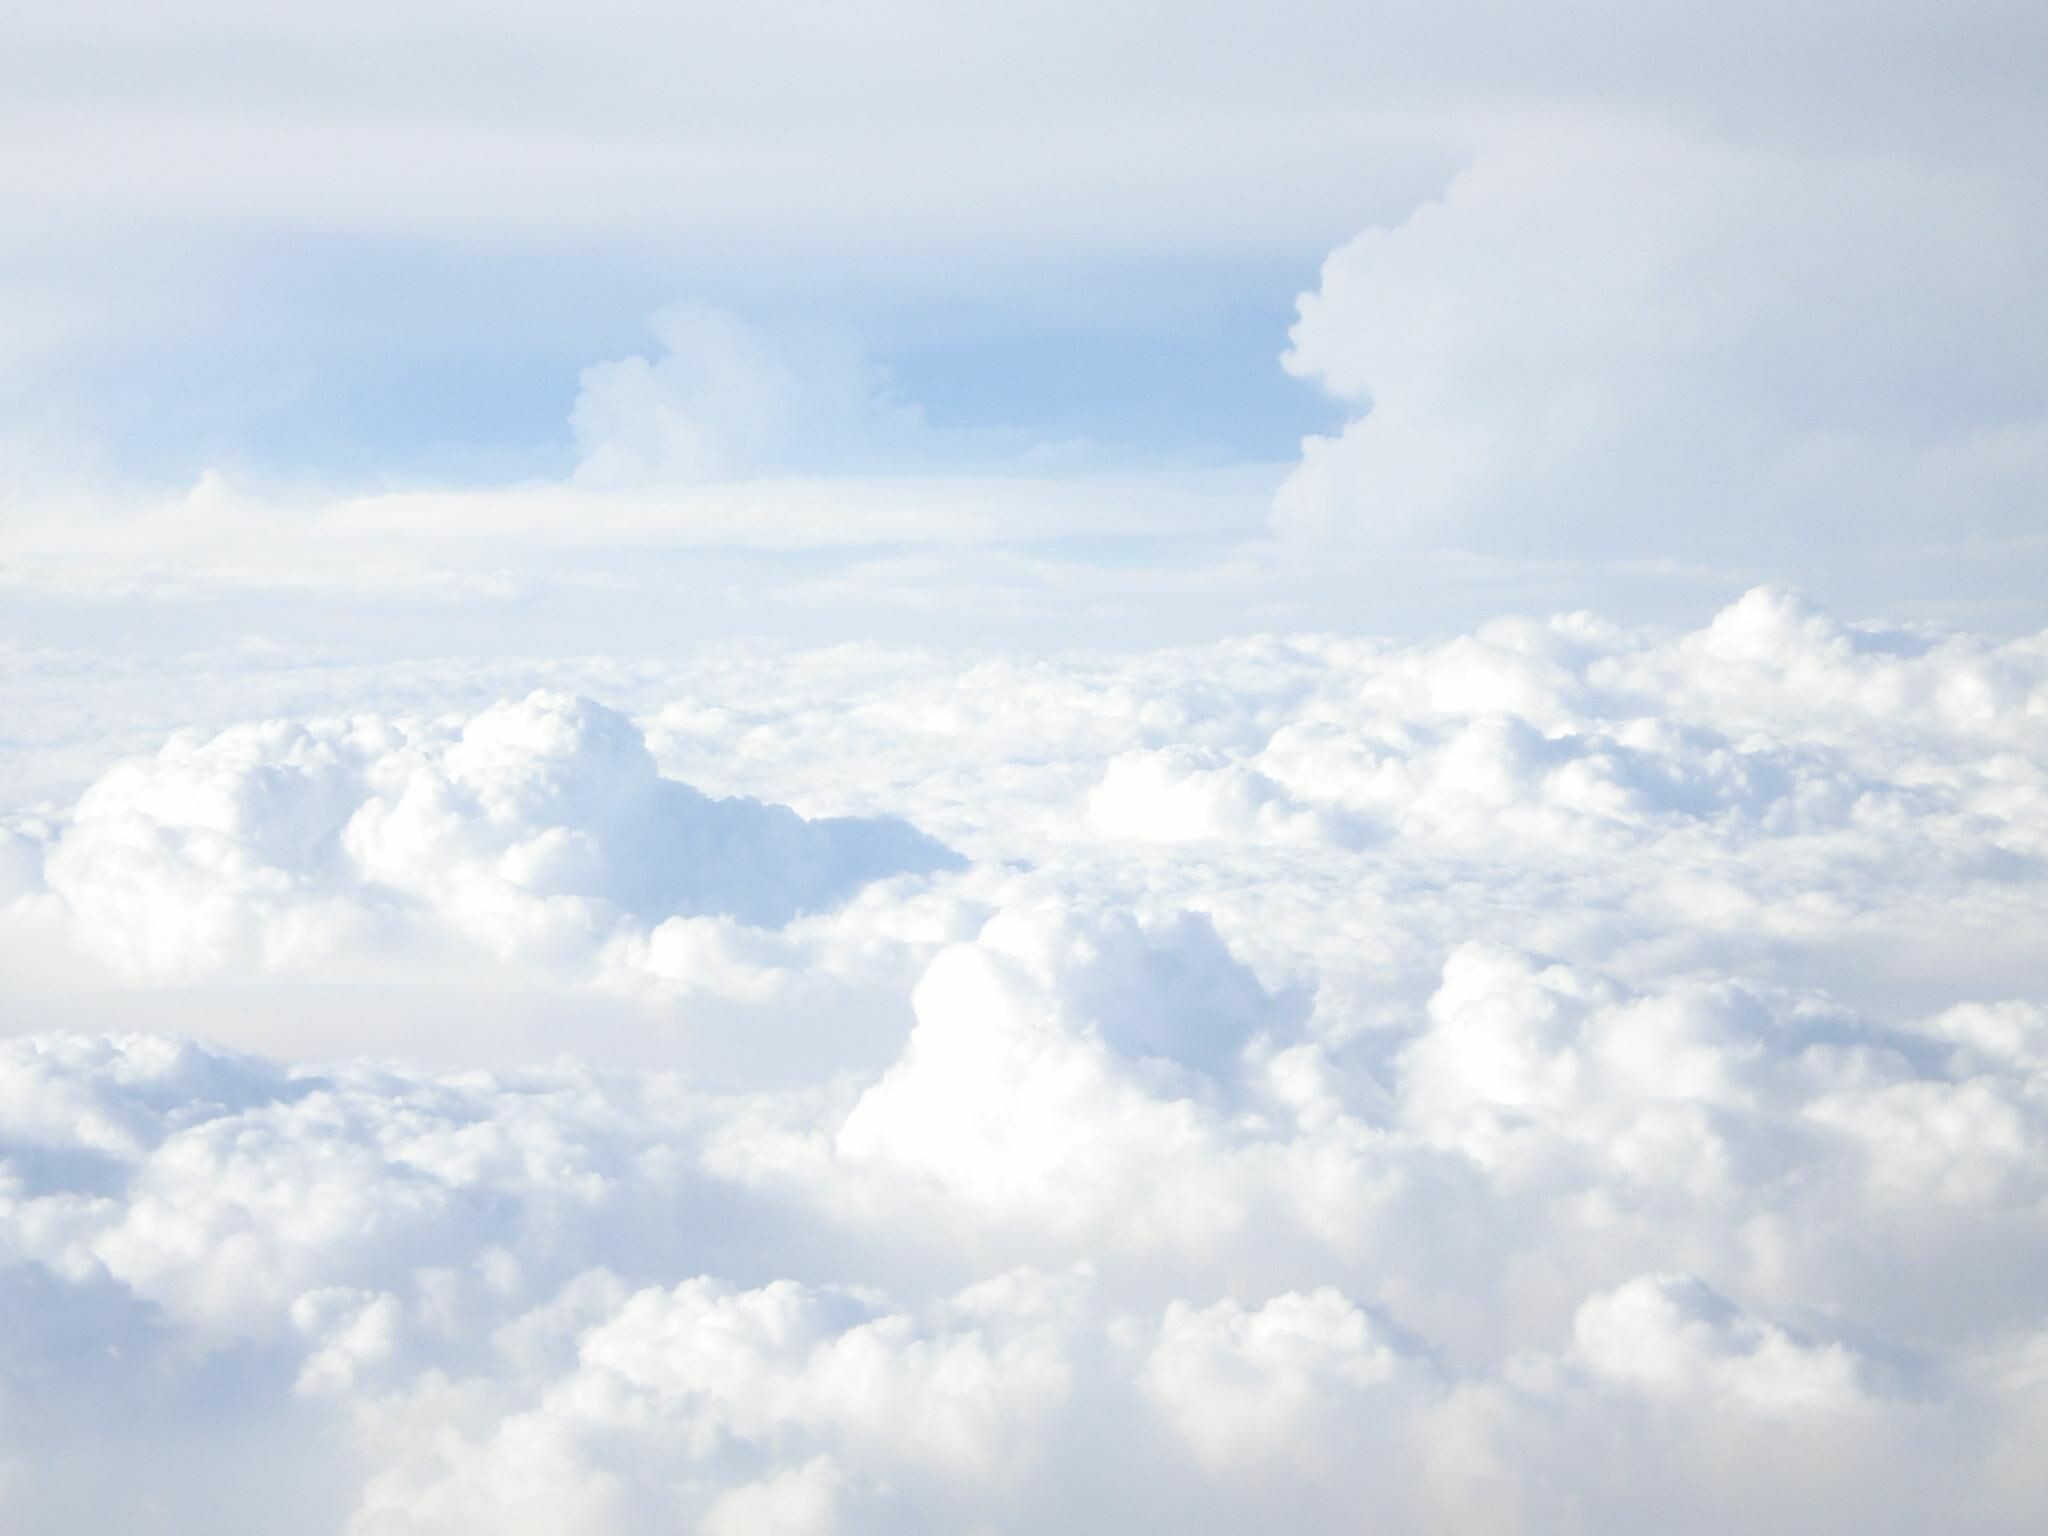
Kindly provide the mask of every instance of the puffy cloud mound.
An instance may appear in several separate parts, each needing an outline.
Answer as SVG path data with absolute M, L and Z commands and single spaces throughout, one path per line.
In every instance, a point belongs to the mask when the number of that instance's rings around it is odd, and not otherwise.
M 682 303 L 662 310 L 649 323 L 662 348 L 654 359 L 638 355 L 602 362 L 584 370 L 570 422 L 580 456 L 574 479 L 584 484 L 679 483 L 746 477 L 833 462 L 854 453 L 882 459 L 918 444 L 924 432 L 920 412 L 891 398 L 886 374 L 851 355 L 813 346 L 800 353 L 721 309 Z
M 1086 914 L 1036 908 L 999 913 L 975 943 L 952 946 L 934 958 L 913 995 L 916 1020 L 899 1060 L 857 1100 L 831 1140 L 829 1162 L 806 1175 L 847 1185 L 849 1203 L 892 1223 L 926 1202 L 967 1227 L 1042 1230 L 1069 1243 L 1175 1242 L 1209 1234 L 1232 1217 L 1231 1176 L 1216 1177 L 1228 1120 L 1223 1110 L 1247 1052 L 1291 1023 L 1289 999 L 1273 997 L 1227 952 L 1206 920 L 1185 915 L 1150 932 L 1121 912 Z
M 49 840 L 41 861 L 49 891 L 67 907 L 81 942 L 130 974 L 174 977 L 248 966 L 279 968 L 322 959 L 355 938 L 438 929 L 461 936 L 504 958 L 587 947 L 625 930 L 646 930 L 673 916 L 712 916 L 767 929 L 837 906 L 872 880 L 957 866 L 947 849 L 896 818 L 804 818 L 789 808 L 742 797 L 715 799 L 662 775 L 632 721 L 589 700 L 543 692 L 460 720 L 390 721 L 374 717 L 237 727 L 210 738 L 180 734 L 153 757 L 115 767 L 86 791 Z
M 1313 437 L 1275 505 L 1276 522 L 1291 534 L 1455 543 L 1497 552 L 1730 560 L 1842 553 L 1841 539 L 1901 547 L 2027 534 L 2048 472 L 2048 391 L 2042 314 L 2001 299 L 2032 259 L 2039 217 L 1985 179 L 1931 177 L 1920 164 L 1880 156 L 1774 150 L 1697 138 L 1639 119 L 1554 113 L 1502 123 L 1440 195 L 1395 226 L 1369 229 L 1327 258 L 1318 290 L 1303 296 L 1286 364 L 1361 412 L 1338 437 Z
M 1330 1430 L 1355 1413 L 1351 1401 L 1392 1379 L 1401 1362 L 1376 1336 L 1370 1320 L 1343 1294 L 1327 1286 L 1307 1295 L 1286 1293 L 1251 1311 L 1229 1299 L 1201 1309 L 1180 1301 L 1169 1305 L 1141 1375 L 1142 1388 L 1204 1464 L 1226 1470 L 1278 1461 L 1318 1465 L 1336 1449 Z
M 1654 1274 L 1633 1279 L 1613 1291 L 1592 1296 L 1578 1309 L 1573 1328 L 1574 1350 L 1587 1369 L 1598 1376 L 1664 1399 L 1703 1393 L 1733 1397 L 1745 1405 L 1773 1413 L 1795 1414 L 1853 1407 L 1860 1396 L 1857 1356 L 1841 1345 L 1803 1344 L 1781 1328 L 1746 1316 L 1694 1277 Z

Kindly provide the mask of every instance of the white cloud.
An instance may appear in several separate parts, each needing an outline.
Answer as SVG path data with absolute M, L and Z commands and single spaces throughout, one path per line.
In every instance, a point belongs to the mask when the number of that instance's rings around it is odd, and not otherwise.
M 1185 748 L 1126 751 L 1111 760 L 1100 784 L 1088 796 L 1087 815 L 1090 827 L 1107 837 L 1172 843 L 1245 836 L 1323 842 L 1331 835 L 1315 815 L 1294 804 L 1282 786 L 1263 774 L 1216 754 Z
M 917 1021 L 899 1062 L 859 1100 L 833 1138 L 832 1154 L 866 1198 L 890 1212 L 933 1200 L 956 1221 L 999 1228 L 1020 1224 L 1080 1239 L 1146 1243 L 1198 1238 L 1233 1220 L 1233 1194 L 1213 1176 L 1220 1129 L 1212 1113 L 1195 1101 L 1148 1091 L 1141 1058 L 1224 1070 L 1272 1010 L 1262 991 L 1236 967 L 1205 926 L 1180 927 L 1159 942 L 1110 917 L 1096 934 L 1056 913 L 1003 913 L 975 944 L 942 951 L 917 986 Z
M 661 775 L 629 719 L 584 699 L 539 692 L 461 721 L 388 722 L 372 718 L 234 728 L 210 739 L 180 735 L 155 756 L 116 766 L 86 791 L 48 843 L 43 860 L 49 891 L 65 906 L 80 944 L 131 975 L 173 977 L 315 965 L 387 931 L 418 943 L 440 926 L 504 960 L 593 950 L 618 934 L 649 931 L 670 917 L 713 917 L 775 930 L 804 913 L 830 910 L 874 878 L 952 868 L 958 858 L 899 819 L 803 818 L 787 808 L 742 798 L 713 799 Z
M 821 1457 L 757 1483 L 744 1485 L 719 1496 L 697 1527 L 702 1536 L 829 1536 L 837 1529 L 838 1479 L 830 1459 Z
M 1370 1319 L 1336 1289 L 1324 1288 L 1309 1294 L 1285 1293 L 1250 1311 L 1228 1300 L 1203 1309 L 1179 1301 L 1169 1305 L 1141 1376 L 1142 1388 L 1204 1464 L 1222 1471 L 1277 1462 L 1328 1473 L 1328 1460 L 1338 1449 L 1332 1429 L 1355 1414 L 1354 1398 L 1391 1381 L 1402 1362 L 1376 1335 Z
M 1697 1280 L 1687 1276 L 1654 1275 L 1635 1278 L 1613 1291 L 1590 1297 L 1577 1311 L 1573 1336 L 1576 1353 L 1594 1373 L 1656 1395 L 1679 1396 L 1702 1389 L 1731 1395 L 1746 1406 L 1778 1414 L 1852 1409 L 1860 1396 L 1855 1355 L 1838 1345 L 1804 1344 L 1777 1327 L 1746 1316 Z
M 644 723 L 556 690 L 501 705 L 346 714 L 396 675 L 280 666 L 263 687 L 318 690 L 340 716 L 182 733 L 155 755 L 105 769 L 74 805 L 9 815 L 26 887 L 7 908 L 13 1033 L 0 1046 L 0 1404 L 23 1432 L 7 1517 L 26 1532 L 133 1529 L 147 1498 L 170 1529 L 208 1529 L 209 1477 L 130 1453 L 176 1412 L 206 1445 L 256 1435 L 311 1517 L 356 1536 L 751 1529 L 1093 1529 L 1117 1522 L 1349 1530 L 1366 1487 L 1378 1518 L 1417 1531 L 1673 1528 L 1913 1528 L 1957 1508 L 1986 1530 L 2027 1530 L 2044 1506 L 2021 1449 L 2038 1426 L 2043 1122 L 2043 646 L 1838 622 L 1768 590 L 1675 637 L 1570 615 L 1415 646 L 1309 637 L 1048 661 L 869 646 L 562 668 L 559 678 L 615 687 Z M 1166 838 L 1107 837 L 1092 813 L 1121 762 L 1201 812 Z M 312 1015 L 403 1005 L 403 1041 L 447 1045 L 444 1069 L 369 1058 Z M 888 874 L 934 846 L 874 817 L 902 812 L 962 854 L 961 868 Z M 275 1045 L 260 1057 L 136 1028 L 170 1022 Z M 81 1447 L 132 1468 L 119 1488 L 82 1470 Z M 102 962 L 47 954 L 80 933 Z M 505 692 L 488 667 L 453 686 Z
M 674 1419 L 695 1454 L 708 1456 L 729 1442 L 774 1444 L 792 1430 L 816 1434 L 887 1459 L 986 1484 L 1012 1476 L 1030 1459 L 1032 1434 L 1067 1394 L 1070 1376 L 1059 1318 L 1010 1318 L 985 1304 L 959 1325 L 928 1336 L 909 1316 L 877 1311 L 856 1296 L 813 1292 L 784 1281 L 744 1294 L 701 1280 L 665 1291 L 640 1292 L 580 1341 L 580 1376 L 562 1392 L 589 1413 L 634 1418 L 649 1410 Z
M 1327 259 L 1319 289 L 1303 297 L 1287 365 L 1363 411 L 1338 438 L 1315 438 L 1275 505 L 1278 526 L 1293 534 L 1452 544 L 1530 554 L 1790 562 L 1845 543 L 1894 552 L 2027 535 L 2048 469 L 2048 392 L 2040 313 L 2008 302 L 2036 236 L 2032 195 L 1995 171 L 1937 176 L 1912 158 L 1716 142 L 1645 117 L 1552 113 L 1499 124 L 1441 195 L 1395 226 L 1370 229 Z
M 657 313 L 649 323 L 663 349 L 657 357 L 631 356 L 586 367 L 569 421 L 580 458 L 573 479 L 585 484 L 681 483 L 743 479 L 818 463 L 888 457 L 916 444 L 923 431 L 920 413 L 890 398 L 885 374 L 850 357 L 798 356 L 728 312 L 703 305 L 677 305 Z

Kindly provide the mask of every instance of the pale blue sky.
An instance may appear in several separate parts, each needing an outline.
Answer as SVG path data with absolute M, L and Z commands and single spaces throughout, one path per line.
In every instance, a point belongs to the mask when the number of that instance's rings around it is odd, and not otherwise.
M 699 5 L 654 18 L 629 5 L 367 5 L 325 12 L 219 0 L 177 11 L 109 0 L 8 15 L 0 95 L 0 576 L 16 597 L 14 642 L 120 628 L 108 600 L 251 608 L 258 630 L 295 626 L 342 572 L 384 571 L 345 599 L 386 612 L 417 587 L 483 603 L 577 579 L 636 590 L 675 562 L 727 595 L 695 613 L 839 613 L 852 634 L 906 595 L 951 606 L 934 627 L 971 634 L 1005 611 L 1076 633 L 1374 625 L 1571 601 L 1689 620 L 1759 578 L 1899 615 L 2038 628 L 2048 576 L 2048 324 L 2042 11 L 2033 5 L 1497 6 L 1038 6 L 971 14 L 945 5 Z M 757 491 L 680 512 L 682 490 L 726 483 Z M 1212 483 L 1137 490 L 1129 478 L 1214 472 Z M 665 578 L 646 614 L 680 606 Z M 357 499 L 422 493 L 365 514 Z
M 649 349 L 648 315 L 682 295 L 725 304 L 762 329 L 823 334 L 864 354 L 939 428 L 1007 432 L 1037 443 L 1090 439 L 1109 464 L 1223 464 L 1291 458 L 1303 433 L 1340 426 L 1344 410 L 1277 363 L 1297 292 L 1313 283 L 1320 251 L 1298 260 L 1057 264 L 1007 275 L 994 291 L 923 297 L 834 268 L 829 252 L 783 285 L 688 279 L 646 253 L 573 243 L 541 250 L 338 236 L 270 234 L 163 251 L 139 276 L 151 304 L 128 323 L 96 327 L 71 353 L 46 362 L 35 407 L 95 439 L 122 470 L 187 484 L 206 468 L 233 466 L 258 475 L 456 481 L 562 474 L 574 463 L 567 418 L 585 365 Z

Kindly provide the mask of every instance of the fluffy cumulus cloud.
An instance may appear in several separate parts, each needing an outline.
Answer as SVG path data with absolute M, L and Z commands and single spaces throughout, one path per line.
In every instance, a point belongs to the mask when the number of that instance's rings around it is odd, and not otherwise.
M 1169 1305 L 1141 1375 L 1142 1389 L 1203 1464 L 1225 1471 L 1275 1462 L 1317 1463 L 1336 1449 L 1329 1432 L 1356 1414 L 1352 1399 L 1362 1398 L 1394 1376 L 1399 1358 L 1374 1338 L 1370 1320 L 1343 1294 L 1327 1286 L 1311 1294 L 1285 1293 L 1250 1311 L 1230 1299 L 1202 1309 L 1177 1301 Z
M 656 313 L 650 324 L 662 348 L 656 358 L 634 355 L 585 368 L 569 421 L 580 457 L 574 478 L 591 485 L 722 480 L 814 465 L 850 454 L 885 459 L 917 445 L 924 429 L 920 412 L 891 398 L 886 373 L 826 348 L 792 349 L 723 310 L 701 305 L 677 305 Z
M 1844 623 L 1764 588 L 1679 635 L 1565 614 L 1416 646 L 1312 636 L 1041 662 L 871 647 L 716 655 L 631 676 L 632 716 L 559 690 L 455 713 L 348 713 L 349 677 L 320 674 L 342 714 L 186 733 L 4 823 L 8 1035 L 0 1041 L 0 1508 L 11 1531 L 317 1529 L 353 1536 L 1181 1529 L 1552 1531 L 2037 1530 L 2048 1506 L 2035 1448 L 2048 1428 L 2048 876 L 2048 642 Z M 313 1017 L 373 979 L 381 1055 L 339 1048 Z
M 1698 137 L 1653 119 L 1558 113 L 1506 123 L 1483 139 L 1471 164 L 1401 223 L 1368 230 L 1327 258 L 1318 289 L 1303 297 L 1286 365 L 1361 411 L 1339 437 L 1311 439 L 1275 510 L 1289 533 L 1465 543 L 1529 553 L 1756 561 L 1851 537 L 1882 548 L 1953 544 L 2030 532 L 2048 471 L 2048 380 L 2041 312 L 2010 300 L 2039 256 L 2039 202 L 1993 167 L 1938 177 L 1919 156 L 1796 150 Z
M 81 796 L 41 847 L 42 878 L 82 946 L 136 977 L 161 977 L 315 964 L 356 939 L 414 940 L 437 930 L 508 962 L 530 953 L 592 952 L 612 938 L 656 931 L 668 919 L 720 919 L 755 929 L 781 930 L 802 914 L 832 910 L 873 880 L 952 867 L 958 858 L 905 822 L 887 818 L 804 818 L 788 807 L 740 797 L 715 799 L 660 775 L 637 727 L 623 715 L 581 698 L 541 692 L 464 719 L 390 721 L 372 717 L 238 727 L 209 738 L 183 733 L 152 757 L 116 766 Z M 33 849 L 13 833 L 17 863 Z

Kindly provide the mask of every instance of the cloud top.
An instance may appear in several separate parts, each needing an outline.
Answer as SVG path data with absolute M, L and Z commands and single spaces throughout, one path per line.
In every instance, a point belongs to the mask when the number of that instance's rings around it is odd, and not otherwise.
M 48 890 L 70 910 L 83 943 L 130 973 L 157 977 L 306 963 L 373 929 L 441 928 L 504 958 L 601 943 L 623 929 L 651 929 L 670 917 L 720 917 L 768 930 L 834 907 L 877 878 L 957 867 L 958 858 L 898 818 L 804 818 L 789 808 L 741 796 L 714 798 L 660 775 L 639 730 L 627 717 L 582 698 L 540 692 L 460 720 L 394 721 L 374 717 L 237 727 L 212 737 L 179 735 L 154 756 L 117 766 L 85 792 L 43 854 Z
M 283 1508 L 353 1536 L 540 1532 L 1018 1530 L 1354 1530 L 1360 1513 L 1413 1532 L 2035 1529 L 2048 1502 L 2034 1451 L 2048 1417 L 2048 1320 L 2035 1279 L 2048 1246 L 2048 980 L 2034 936 L 2048 917 L 2048 652 L 2042 642 L 1840 622 L 1788 592 L 1759 588 L 1677 635 L 1570 613 L 1413 645 L 1304 635 L 1126 655 L 975 659 L 870 645 L 625 672 L 654 704 L 633 718 L 563 689 L 439 716 L 358 713 L 177 734 L 158 753 L 108 767 L 72 806 L 11 813 L 10 1033 L 0 1050 L 0 1516 L 25 1533 L 217 1529 L 224 1476 L 254 1528 Z M 365 1017 L 334 1048 L 311 1014 L 402 1005 L 419 1043 L 474 1031 L 442 1068 L 364 1054 Z M 263 1041 L 260 1054 L 133 1026 L 184 998 L 209 1033 Z M 155 1454 L 166 1422 L 194 1425 L 191 1458 Z M 40 946 L 80 945 L 89 959 L 39 977 Z M 517 1034 L 519 1007 L 557 1009 L 555 1026 Z M 638 1042 L 632 1056 L 596 1050 L 601 1025 Z

